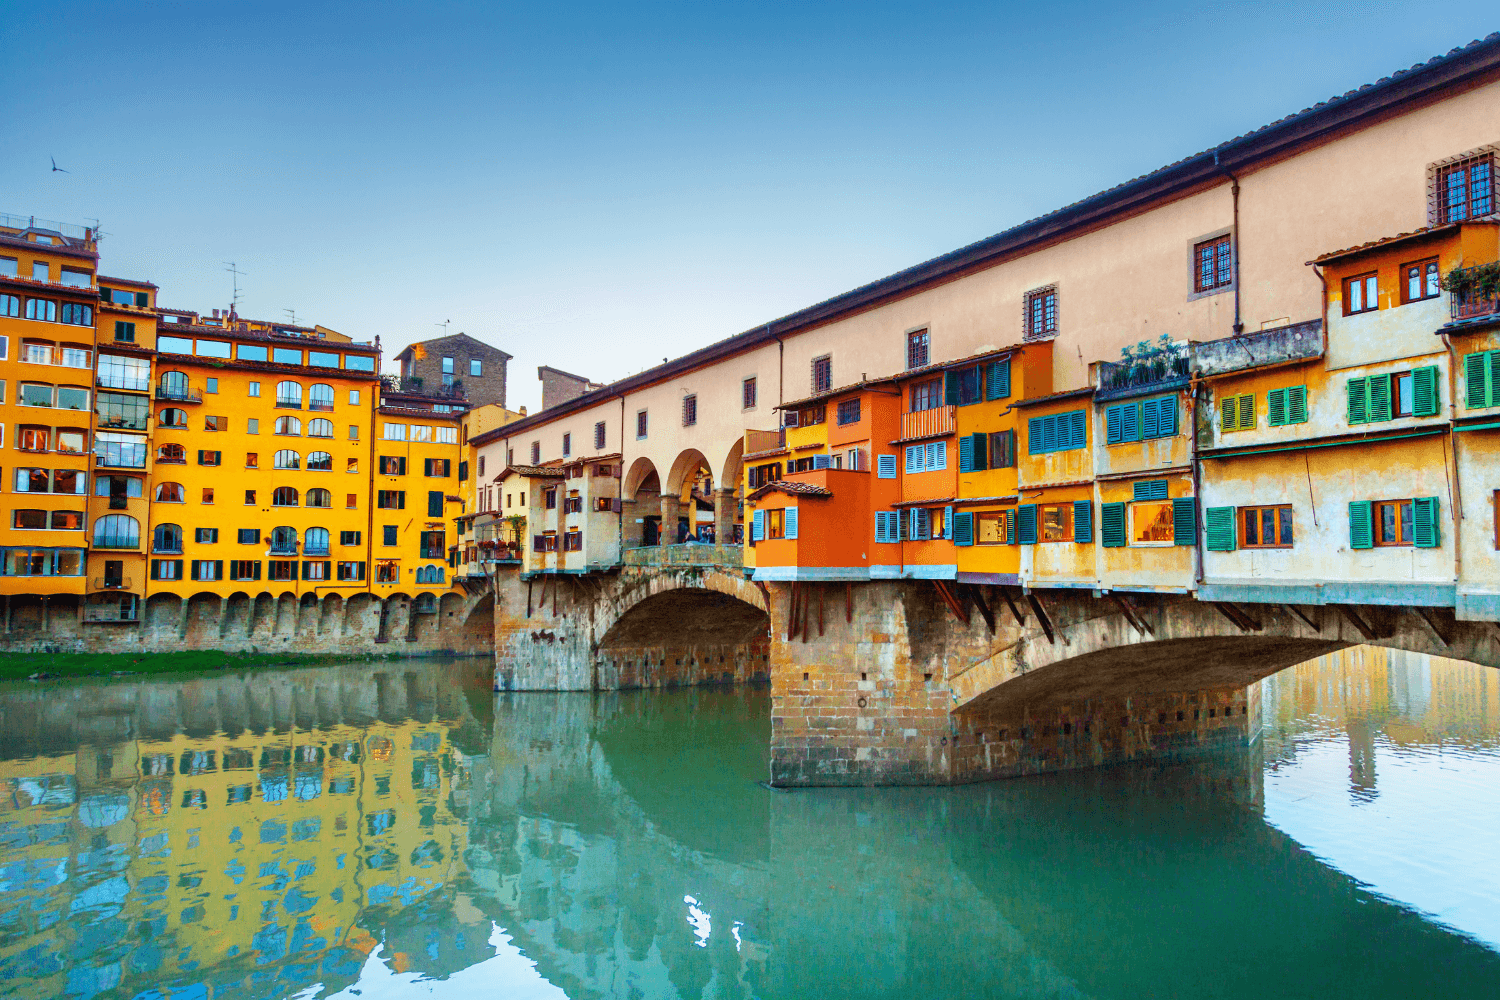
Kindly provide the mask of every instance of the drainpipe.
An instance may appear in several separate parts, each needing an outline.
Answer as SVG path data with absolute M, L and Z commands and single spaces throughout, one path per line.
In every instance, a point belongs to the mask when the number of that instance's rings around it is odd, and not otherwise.
M 1190 437 L 1190 462 L 1193 492 L 1197 505 L 1202 509 L 1202 496 L 1197 434 L 1199 419 L 1199 388 L 1201 384 L 1201 371 L 1194 370 L 1188 389 L 1189 394 L 1191 418 Z M 1195 580 L 1195 599 L 1197 589 L 1201 588 L 1204 578 L 1205 551 L 1204 544 L 1206 525 L 1195 525 L 1194 536 Z M 1193 348 L 1189 345 L 1190 353 Z
M 1448 333 L 1439 333 L 1449 355 L 1449 403 L 1450 413 L 1449 450 L 1453 463 L 1453 514 L 1454 562 L 1455 584 L 1462 578 L 1461 531 L 1460 521 L 1466 518 L 1463 509 L 1459 468 L 1457 457 L 1457 435 L 1453 428 L 1457 418 L 1456 398 L 1457 388 L 1458 356 Z
M 1240 240 L 1239 227 L 1239 198 L 1240 188 L 1237 176 L 1220 165 L 1219 153 L 1216 149 L 1214 156 L 1215 167 L 1231 180 L 1232 212 L 1231 243 L 1232 251 L 1234 314 L 1233 332 L 1237 337 L 1244 329 L 1241 312 Z

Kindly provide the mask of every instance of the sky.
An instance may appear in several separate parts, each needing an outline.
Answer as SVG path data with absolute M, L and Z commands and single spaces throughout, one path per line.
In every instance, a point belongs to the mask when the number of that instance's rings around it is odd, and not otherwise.
M 101 274 L 156 281 L 162 306 L 201 311 L 228 307 L 238 266 L 241 315 L 327 326 L 365 341 L 379 335 L 388 360 L 410 342 L 461 330 L 512 353 L 509 405 L 539 406 L 541 364 L 609 382 L 995 233 L 1499 30 L 1500 10 L 1487 2 L 1098 4 L 1072 3 L 443 4 L 0 3 L 0 121 L 0 211 L 102 227 Z

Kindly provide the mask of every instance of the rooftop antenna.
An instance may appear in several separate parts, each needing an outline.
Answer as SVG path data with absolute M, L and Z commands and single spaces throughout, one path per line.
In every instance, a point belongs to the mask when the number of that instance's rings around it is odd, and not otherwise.
M 283 309 L 283 312 L 288 315 L 291 325 L 296 326 L 297 324 L 295 309 Z
M 434 323 L 433 325 L 442 327 L 444 331 L 444 336 L 446 337 L 448 333 L 448 327 L 452 320 L 445 320 L 440 323 Z
M 222 262 L 227 265 L 225 269 L 233 274 L 233 284 L 234 296 L 231 305 L 231 312 L 237 313 L 238 300 L 240 294 L 238 286 L 238 277 L 248 273 L 238 270 L 236 262 Z

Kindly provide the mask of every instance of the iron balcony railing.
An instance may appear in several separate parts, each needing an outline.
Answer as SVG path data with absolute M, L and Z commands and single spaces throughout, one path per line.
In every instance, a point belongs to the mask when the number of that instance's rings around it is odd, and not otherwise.
M 181 387 L 174 386 L 158 385 L 155 390 L 155 396 L 156 400 L 202 403 L 202 389 L 193 389 L 189 386 Z
M 92 579 L 92 588 L 96 590 L 129 590 L 134 582 L 128 578 L 106 576 Z

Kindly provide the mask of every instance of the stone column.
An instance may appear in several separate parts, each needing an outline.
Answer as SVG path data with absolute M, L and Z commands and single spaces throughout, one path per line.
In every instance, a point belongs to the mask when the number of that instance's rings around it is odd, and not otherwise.
M 644 525 L 637 520 L 643 517 L 644 512 L 639 510 L 636 501 L 621 501 L 621 549 L 630 549 L 639 547 L 642 543 L 643 529 Z
M 662 494 L 661 499 L 661 537 L 660 544 L 667 545 L 676 544 L 678 540 L 678 527 L 681 502 L 677 496 Z
M 736 518 L 737 506 L 734 489 L 720 489 L 715 491 L 715 540 L 718 545 L 733 545 L 733 528 Z

